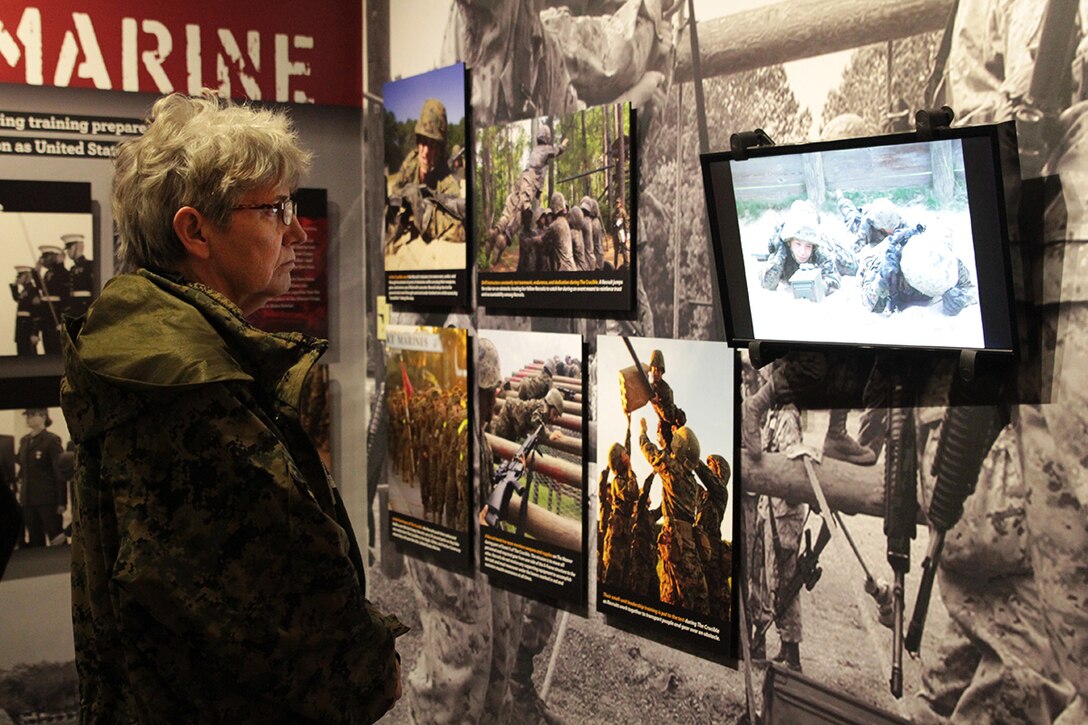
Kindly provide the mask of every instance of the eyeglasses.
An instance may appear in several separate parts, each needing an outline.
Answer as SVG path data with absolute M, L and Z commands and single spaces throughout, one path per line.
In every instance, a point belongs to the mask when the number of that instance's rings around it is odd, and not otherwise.
M 271 210 L 275 212 L 284 226 L 290 226 L 296 217 L 297 205 L 294 199 L 290 198 L 286 198 L 273 203 L 265 204 L 242 205 L 231 208 L 231 211 L 244 210 Z

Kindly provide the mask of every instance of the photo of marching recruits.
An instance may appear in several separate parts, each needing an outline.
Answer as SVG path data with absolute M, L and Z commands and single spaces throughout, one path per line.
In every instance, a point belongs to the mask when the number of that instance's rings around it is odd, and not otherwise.
M 389 417 L 389 470 L 390 510 L 419 520 L 461 532 L 468 532 L 470 515 L 467 377 L 467 335 L 464 329 L 417 326 L 389 326 L 386 339 L 387 402 Z
M 65 195 L 54 206 L 65 207 L 73 189 L 84 193 L 86 212 L 28 211 L 20 210 L 42 204 L 41 199 L 24 200 L 10 197 L 0 200 L 0 239 L 4 240 L 0 261 L 9 265 L 8 294 L 0 295 L 4 301 L 0 310 L 0 356 L 27 357 L 62 354 L 60 324 L 63 315 L 77 317 L 85 313 L 98 289 L 97 273 L 93 259 L 93 217 L 90 211 L 90 185 L 84 184 L 41 182 L 0 182 L 0 188 L 6 195 L 10 190 L 17 197 L 49 193 L 52 186 L 64 187 Z M 73 206 L 83 208 L 82 200 Z
M 958 139 L 923 144 L 818 152 L 822 198 L 797 198 L 798 188 L 790 173 L 804 174 L 794 157 L 767 157 L 731 162 L 755 336 L 761 339 L 875 343 L 969 348 L 984 346 L 962 147 Z M 779 178 L 778 184 L 767 184 L 769 174 Z
M 598 342 L 598 483 L 597 572 L 599 609 L 639 613 L 627 603 L 648 604 L 718 627 L 717 642 L 728 643 L 733 561 L 732 457 L 733 354 L 724 344 L 647 338 L 599 337 Z

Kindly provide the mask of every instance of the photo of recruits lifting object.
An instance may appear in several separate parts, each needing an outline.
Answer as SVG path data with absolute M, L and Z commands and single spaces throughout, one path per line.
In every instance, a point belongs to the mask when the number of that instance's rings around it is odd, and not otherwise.
M 480 330 L 479 355 L 476 373 L 481 393 L 479 422 L 484 446 L 481 480 L 485 489 L 477 515 L 482 527 L 496 527 L 574 551 L 581 551 L 584 491 L 582 456 L 585 413 L 582 382 L 581 339 L 578 335 Z
M 733 354 L 724 344 L 641 338 L 599 337 L 598 342 L 598 420 L 599 504 L 597 537 L 599 590 L 654 599 L 716 622 L 729 621 L 733 547 L 732 482 Z
M 760 339 L 851 342 L 981 348 L 984 341 L 960 141 L 939 141 L 940 154 L 922 145 L 903 147 L 900 163 L 915 163 L 919 173 L 905 175 L 927 179 L 925 185 L 914 185 L 891 178 L 879 165 L 865 171 L 871 149 L 848 149 L 822 152 L 822 187 L 798 200 L 795 191 L 756 183 L 780 160 L 770 157 L 732 163 L 745 257 L 745 270 L 751 301 L 754 334 Z M 844 190 L 834 185 L 847 179 L 852 185 Z
M 62 316 L 79 317 L 85 313 L 96 290 L 96 273 L 92 259 L 93 218 L 91 214 L 17 212 L 0 210 L 0 235 L 10 243 L 0 260 L 5 259 L 11 263 L 12 275 L 9 279 L 8 313 L 0 311 L 0 355 L 35 356 L 61 354 L 60 324 Z
M 389 418 L 389 470 L 390 510 L 461 532 L 469 531 L 469 457 L 467 401 L 467 335 L 464 329 L 396 325 L 388 327 L 386 342 L 387 403 Z
M 631 190 L 630 105 L 622 104 L 597 107 L 562 116 L 542 117 L 484 129 L 478 134 L 476 164 L 477 241 L 477 266 L 484 272 L 521 274 L 609 271 L 628 269 L 631 263 L 630 219 L 627 200 Z

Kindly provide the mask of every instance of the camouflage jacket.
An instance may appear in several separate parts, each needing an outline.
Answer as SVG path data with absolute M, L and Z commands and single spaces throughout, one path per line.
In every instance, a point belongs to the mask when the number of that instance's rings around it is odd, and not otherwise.
M 399 203 L 400 207 L 396 217 L 387 210 L 386 244 L 399 240 L 408 241 L 418 235 L 428 242 L 437 239 L 460 243 L 465 241 L 464 221 L 434 201 L 434 194 L 444 197 L 463 197 L 459 182 L 445 165 L 431 172 L 422 184 L 417 181 L 419 172 L 418 150 L 413 149 L 405 159 L 396 174 L 387 180 L 388 204 Z
M 545 425 L 545 433 L 551 432 L 551 428 L 548 424 L 547 404 L 542 399 L 530 400 L 523 400 L 512 398 L 506 398 L 501 409 L 493 422 L 493 432 L 498 436 L 519 443 L 540 425 Z
M 661 480 L 662 486 L 662 512 L 666 517 L 693 524 L 695 519 L 698 487 L 692 472 L 681 465 L 677 459 L 667 451 L 657 448 L 643 432 L 640 436 L 640 447 L 645 457 Z
M 237 307 L 208 287 L 171 280 L 143 270 L 112 279 L 85 318 L 66 321 L 65 375 L 61 387 L 62 405 L 77 451 L 72 551 L 72 603 L 82 722 L 291 722 L 351 723 L 376 721 L 391 705 L 396 682 L 394 638 L 404 627 L 373 609 L 364 597 L 365 580 L 353 533 L 331 481 L 297 416 L 302 383 L 327 343 L 295 333 L 269 334 L 248 325 Z
M 775 254 L 769 260 L 761 275 L 761 284 L 764 289 L 776 290 L 780 282 L 787 282 L 800 267 L 784 243 Z M 816 247 L 813 251 L 809 262 L 819 268 L 828 294 L 838 289 L 841 285 L 841 278 L 836 268 L 835 259 L 824 251 L 822 247 Z

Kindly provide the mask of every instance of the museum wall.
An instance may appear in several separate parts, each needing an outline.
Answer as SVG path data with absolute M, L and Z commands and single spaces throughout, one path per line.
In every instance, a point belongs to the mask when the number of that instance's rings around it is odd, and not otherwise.
M 1067 112 L 1039 138 L 1020 139 L 1024 185 L 1012 236 L 1025 343 L 1023 359 L 996 407 L 999 435 L 980 444 L 981 474 L 937 578 L 919 658 L 904 657 L 902 698 L 889 693 L 894 648 L 857 556 L 882 584 L 892 579 L 881 518 L 862 514 L 843 517 L 858 556 L 838 537 L 821 555 L 822 577 L 767 634 L 768 657 L 788 641 L 797 644 L 804 676 L 877 712 L 922 721 L 1052 721 L 1059 716 L 1083 720 L 1081 693 L 1088 687 L 1077 642 L 1083 626 L 1082 583 L 1072 583 L 1085 526 L 1074 482 L 1082 418 L 1075 355 L 1082 344 L 1079 245 L 1085 231 L 1075 186 L 1087 167 L 1079 152 L 1081 85 L 1073 52 L 1038 51 L 1042 3 L 859 2 L 695 3 L 693 20 L 687 3 L 605 2 L 464 2 L 367 4 L 368 88 L 460 61 L 470 67 L 474 129 L 630 98 L 638 112 L 638 311 L 628 316 L 511 315 L 481 308 L 454 315 L 393 310 L 393 323 L 465 326 L 486 338 L 486 330 L 581 333 L 593 358 L 603 334 L 696 340 L 723 340 L 698 157 L 700 151 L 728 149 L 729 134 L 761 127 L 779 144 L 913 130 L 912 110 L 949 104 L 959 125 L 1010 120 L 1041 56 L 1070 84 L 1049 89 Z M 588 609 L 549 610 L 478 575 L 460 574 L 409 556 L 402 559 L 381 536 L 383 568 L 375 568 L 369 587 L 379 605 L 405 616 L 413 631 L 400 640 L 406 676 L 406 700 L 386 718 L 392 722 L 586 721 L 735 722 L 744 714 L 747 683 L 760 704 L 767 663 L 728 668 L 659 641 L 647 629 L 625 630 L 597 612 L 592 578 Z M 745 499 L 745 552 L 739 572 L 751 617 L 764 620 L 777 581 L 772 540 L 817 532 L 818 518 L 802 497 L 783 500 L 781 492 L 809 488 L 800 466 L 776 469 L 738 449 L 731 496 Z M 847 431 L 859 436 L 865 387 L 874 370 L 850 355 L 821 361 L 802 375 L 811 390 L 799 419 L 802 442 L 820 449 L 834 410 L 846 409 Z M 952 385 L 953 367 L 942 363 L 915 374 L 917 404 L 908 411 L 918 430 L 919 459 L 931 463 Z M 825 464 L 821 473 L 862 497 L 883 486 L 883 456 L 876 466 Z M 909 620 L 930 536 L 920 524 L 911 543 L 905 598 Z M 795 359 L 757 371 L 740 355 L 741 397 L 757 392 L 774 369 L 796 372 Z M 729 379 L 675 382 L 677 404 Z M 1085 5 L 1050 2 L 1076 16 L 1069 48 L 1081 42 Z M 369 212 L 368 259 L 381 255 L 379 214 Z M 371 191 L 383 182 L 380 158 L 372 147 L 366 177 Z M 921 464 L 917 495 L 925 509 L 934 479 Z M 369 365 L 382 378 L 382 344 L 371 336 Z M 379 104 L 367 103 L 368 139 L 381 127 Z M 370 470 L 383 470 L 381 442 L 370 447 Z M 691 19 L 698 31 L 699 64 L 692 63 Z M 587 481 L 596 482 L 599 461 L 590 463 Z M 1068 539 L 1048 532 L 1066 522 Z

